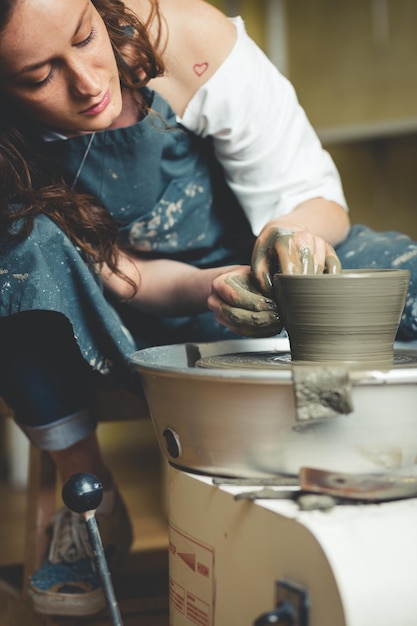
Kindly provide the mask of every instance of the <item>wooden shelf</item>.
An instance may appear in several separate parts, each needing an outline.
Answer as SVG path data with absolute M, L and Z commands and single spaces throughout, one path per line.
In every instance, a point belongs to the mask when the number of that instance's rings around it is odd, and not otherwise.
M 370 141 L 380 139 L 394 139 L 398 137 L 417 133 L 417 117 L 402 120 L 394 119 L 380 122 L 346 125 L 331 127 L 316 128 L 316 131 L 324 146 L 328 146 L 336 144 L 349 143 L 360 141 Z

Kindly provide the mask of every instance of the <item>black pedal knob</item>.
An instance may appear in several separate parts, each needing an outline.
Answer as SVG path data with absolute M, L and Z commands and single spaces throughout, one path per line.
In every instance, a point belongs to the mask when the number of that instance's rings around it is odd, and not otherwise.
M 64 484 L 62 490 L 62 498 L 66 506 L 73 511 L 81 514 L 91 510 L 96 510 L 102 501 L 103 493 L 103 488 L 98 478 L 92 474 L 86 473 L 78 473 L 71 476 Z

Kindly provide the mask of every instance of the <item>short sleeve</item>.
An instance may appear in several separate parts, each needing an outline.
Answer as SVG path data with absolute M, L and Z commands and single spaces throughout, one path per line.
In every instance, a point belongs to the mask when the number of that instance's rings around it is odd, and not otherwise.
M 323 197 L 347 208 L 339 174 L 331 157 L 323 148 L 318 137 L 298 101 L 294 88 L 248 35 L 241 18 L 233 18 L 237 31 L 237 40 L 231 52 L 217 71 L 195 94 L 189 103 L 182 117 L 177 117 L 177 121 L 186 128 L 200 136 L 213 138 L 215 153 L 224 170 L 227 182 L 237 197 L 247 216 L 256 236 L 268 220 L 287 214 L 302 202 L 315 197 Z

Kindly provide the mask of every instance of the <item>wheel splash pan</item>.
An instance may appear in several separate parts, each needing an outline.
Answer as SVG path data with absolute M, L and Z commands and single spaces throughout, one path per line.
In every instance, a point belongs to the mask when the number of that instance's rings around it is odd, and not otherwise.
M 221 342 L 183 344 L 148 348 L 132 354 L 131 362 L 140 376 L 162 454 L 174 465 L 188 471 L 220 476 L 245 477 L 260 477 L 277 474 L 298 474 L 301 467 L 312 467 L 341 472 L 384 472 L 409 466 L 417 461 L 417 351 L 404 349 L 395 349 L 393 367 L 387 370 L 352 368 L 343 363 L 302 365 L 291 362 L 288 340 L 284 338 L 268 339 L 240 339 Z

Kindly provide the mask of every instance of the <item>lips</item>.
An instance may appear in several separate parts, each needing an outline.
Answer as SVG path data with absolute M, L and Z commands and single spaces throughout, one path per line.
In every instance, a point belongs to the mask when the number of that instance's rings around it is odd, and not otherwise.
M 109 90 L 108 90 L 100 101 L 82 112 L 83 114 L 90 115 L 95 115 L 100 113 L 104 111 L 107 107 L 110 102 L 110 94 Z

